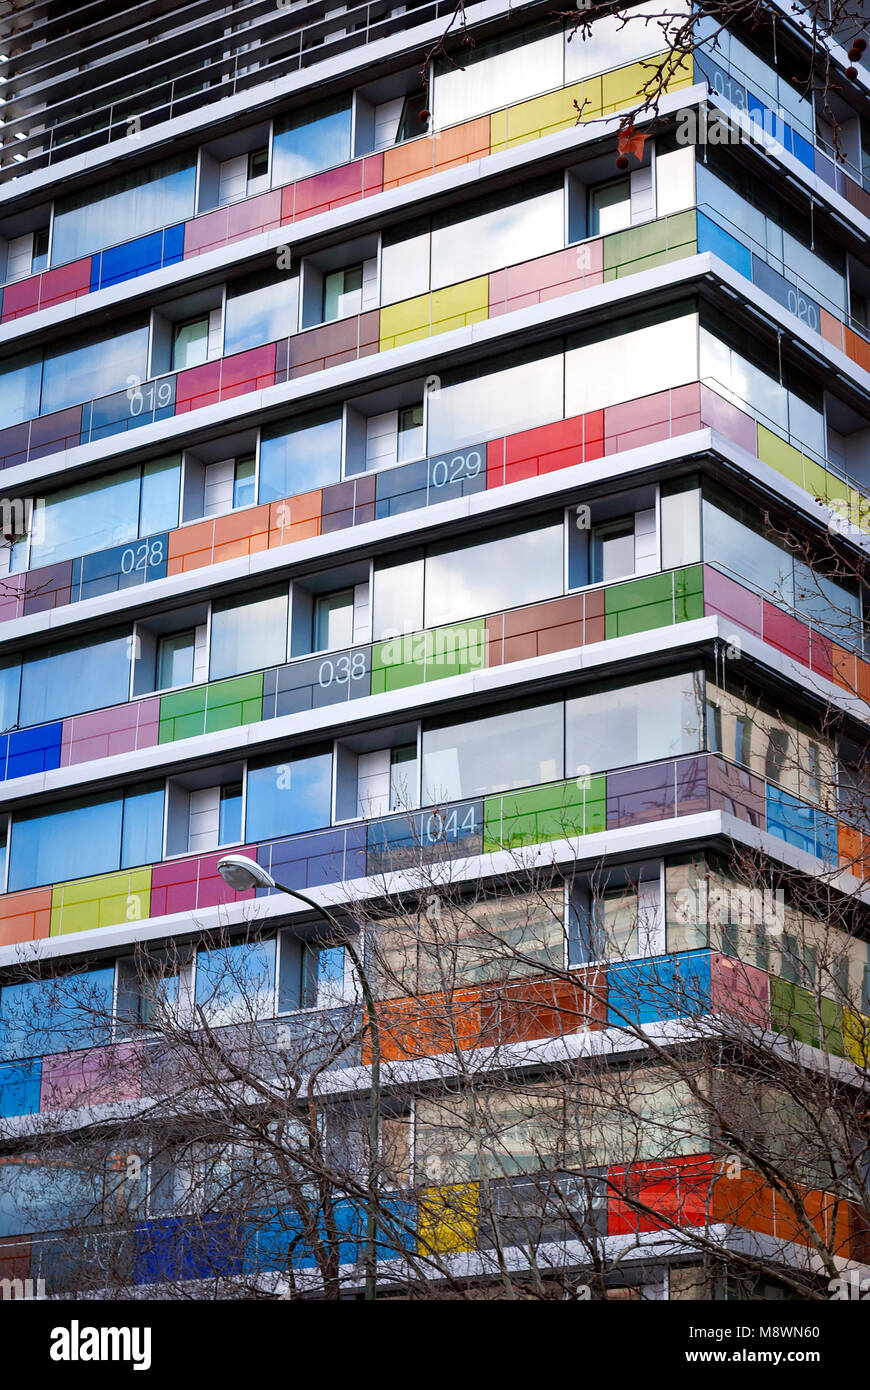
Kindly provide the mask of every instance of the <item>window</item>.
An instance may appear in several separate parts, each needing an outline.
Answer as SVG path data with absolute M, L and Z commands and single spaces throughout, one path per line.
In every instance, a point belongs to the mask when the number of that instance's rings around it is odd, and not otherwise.
M 562 87 L 564 33 L 554 27 L 536 26 L 463 49 L 457 59 L 441 58 L 436 63 L 433 87 L 434 125 L 441 128 L 463 122 L 483 113 L 516 103 L 529 96 Z
M 326 651 L 351 645 L 353 641 L 354 595 L 353 588 L 317 597 L 314 605 L 313 652 Z
M 4 985 L 0 994 L 0 1056 L 6 1059 L 53 1054 L 108 1043 L 111 1039 L 111 1019 L 115 972 L 112 966 L 80 971 L 71 975 Z
M 690 9 L 685 0 L 670 0 L 665 7 L 656 0 L 647 0 L 615 15 L 607 15 L 595 21 L 586 37 L 577 32 L 570 36 L 570 25 L 565 46 L 567 83 L 631 64 L 642 58 L 663 52 L 672 46 L 671 38 L 689 15 Z M 651 70 L 639 76 L 639 86 L 651 75 Z
M 268 148 L 262 148 L 249 153 L 247 157 L 247 191 L 250 196 L 252 190 L 252 185 L 259 184 L 266 179 L 268 172 L 269 155 Z
M 171 370 L 177 371 L 200 365 L 208 359 L 209 318 L 205 316 L 185 323 L 174 326 L 171 359 Z
M 169 951 L 159 950 L 148 955 L 136 955 L 118 958 L 115 1013 L 116 1037 L 126 1037 L 139 1030 L 151 1028 L 164 1016 L 174 1013 L 179 1001 L 179 960 Z
M 196 157 L 195 152 L 138 170 L 58 201 L 55 210 L 51 264 L 58 265 L 78 259 L 96 250 L 139 237 L 150 231 L 183 221 L 193 216 L 196 178 Z
M 245 601 L 227 600 L 216 602 L 212 610 L 210 676 L 212 680 L 283 663 L 287 653 L 288 597 L 286 589 L 269 589 Z
M 593 528 L 590 535 L 590 583 L 596 583 L 612 581 L 633 574 L 635 567 L 635 539 L 634 516 L 626 519 L 612 522 Z
M 441 727 L 425 728 L 423 734 L 423 804 L 433 804 L 555 781 L 563 776 L 563 704 L 557 703 L 534 708 L 528 708 Z
M 363 268 L 361 264 L 331 272 L 325 275 L 323 280 L 322 321 L 329 322 L 361 312 L 362 303 Z
M 339 480 L 341 469 L 342 421 L 340 412 L 324 411 L 301 416 L 293 422 L 264 427 L 261 437 L 260 458 L 259 498 L 260 504 L 299 495 L 328 485 Z
M 589 210 L 588 235 L 598 236 L 621 230 L 631 225 L 630 178 L 624 178 L 589 189 Z
M 532 247 L 536 256 L 561 249 L 564 242 L 563 186 L 561 177 L 556 184 L 552 179 L 525 186 L 518 191 L 496 195 L 479 205 L 480 210 L 460 219 L 455 212 L 434 218 L 431 242 L 431 288 L 436 289 L 469 279 L 497 268 L 510 266 L 528 259 Z
M 233 509 L 252 505 L 255 501 L 255 459 L 253 454 L 236 460 L 234 465 L 233 486 Z
M 330 826 L 331 820 L 332 778 L 332 749 L 301 756 L 291 756 L 280 762 L 256 762 L 249 764 L 247 782 L 247 803 L 245 837 L 248 842 L 257 842 Z
M 195 629 L 165 636 L 159 639 L 157 650 L 156 690 L 167 690 L 192 684 L 194 679 Z
M 130 468 L 105 477 L 68 487 L 48 495 L 39 514 L 39 525 L 34 527 L 30 542 L 28 566 L 35 568 L 95 552 L 170 529 L 178 524 L 180 461 L 177 456 L 146 465 L 144 469 Z
M 224 947 L 198 952 L 196 957 L 195 1004 L 211 1027 L 216 1027 L 274 1015 L 276 940 L 266 941 L 243 941 Z
M 31 266 L 31 274 L 39 273 L 47 267 L 49 244 L 49 227 L 44 227 L 33 233 L 33 246 Z
M 33 418 L 39 414 L 42 373 L 41 354 L 30 352 L 6 358 L 0 367 L 0 429 Z
M 12 827 L 9 876 L 9 891 L 81 878 L 85 876 L 116 871 L 120 868 L 123 797 L 119 795 L 108 799 L 90 798 L 71 802 L 37 813 L 15 816 Z
M 565 356 L 566 390 L 565 415 L 570 417 L 698 380 L 698 320 L 696 314 L 676 311 L 665 318 L 656 312 L 614 326 L 612 331 L 590 330 L 583 334 L 579 345 L 570 349 Z
M 269 272 L 243 278 L 227 286 L 224 334 L 224 354 L 229 355 L 278 340 L 296 331 L 298 308 L 298 276 L 287 272 Z
M 398 413 L 397 463 L 424 456 L 425 452 L 425 440 L 423 404 L 401 408 Z
M 121 325 L 111 334 L 92 337 L 76 346 L 62 347 L 49 350 L 45 356 L 40 414 L 48 414 L 74 404 L 82 403 L 127 388 L 129 376 L 146 379 L 149 335 L 148 323 Z
M 351 159 L 351 104 L 349 99 L 343 98 L 292 114 L 276 123 L 273 144 L 273 186 L 290 183 L 326 169 L 346 163 Z
M 618 687 L 583 694 L 566 702 L 566 776 L 576 776 L 586 771 L 595 772 L 701 751 L 703 729 L 701 703 L 703 680 L 699 673 L 688 672 L 661 677 L 632 686 Z
M 422 558 L 394 562 L 376 562 L 374 576 L 373 613 L 373 638 L 377 640 L 420 630 L 423 625 L 423 603 L 424 563 Z
M 242 812 L 242 801 L 243 793 L 241 781 L 220 787 L 218 840 L 219 846 L 241 842 Z
M 503 535 L 473 546 L 458 547 L 455 543 L 433 548 L 426 555 L 424 628 L 534 602 L 561 594 L 563 587 L 563 564 L 564 527 L 561 517 L 557 522 Z
M 130 655 L 130 633 L 127 628 L 113 631 L 91 641 L 69 640 L 38 649 L 23 660 L 21 679 L 20 722 L 24 727 L 125 702 L 129 695 Z
M 491 439 L 564 418 L 564 363 L 562 352 L 545 356 L 516 355 L 501 365 L 459 370 L 443 377 L 441 390 L 429 398 L 428 450 L 432 457 L 453 448 Z M 571 413 L 582 413 L 582 408 Z

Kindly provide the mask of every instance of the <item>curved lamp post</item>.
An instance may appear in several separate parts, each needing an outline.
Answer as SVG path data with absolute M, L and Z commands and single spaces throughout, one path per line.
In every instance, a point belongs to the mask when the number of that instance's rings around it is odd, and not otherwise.
M 377 1204 L 378 1199 L 377 1166 L 379 1152 L 380 1104 L 380 1039 L 375 1002 L 361 958 L 336 919 L 328 910 L 304 894 L 279 883 L 257 862 L 245 855 L 231 854 L 220 860 L 217 866 L 222 879 L 237 892 L 257 887 L 274 889 L 300 901 L 325 920 L 350 957 L 364 998 L 371 1043 L 370 1116 L 370 1150 L 364 1266 L 365 1274 L 365 1299 L 375 1299 L 376 1276 Z

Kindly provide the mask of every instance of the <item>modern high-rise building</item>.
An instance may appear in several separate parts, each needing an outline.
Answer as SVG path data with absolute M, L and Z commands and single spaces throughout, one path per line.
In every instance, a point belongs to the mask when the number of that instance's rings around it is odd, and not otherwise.
M 46 1290 L 146 1297 L 216 1278 L 232 1294 L 411 1296 L 681 1298 L 809 1296 L 864 1270 L 870 1224 L 865 1177 L 870 954 L 863 898 L 870 663 L 865 657 L 864 568 L 870 530 L 870 76 L 859 23 L 829 39 L 792 0 L 764 0 L 759 24 L 656 1 L 569 11 L 549 3 L 285 0 L 135 0 L 126 6 L 11 0 L 0 17 L 0 508 L 0 776 L 0 1277 Z

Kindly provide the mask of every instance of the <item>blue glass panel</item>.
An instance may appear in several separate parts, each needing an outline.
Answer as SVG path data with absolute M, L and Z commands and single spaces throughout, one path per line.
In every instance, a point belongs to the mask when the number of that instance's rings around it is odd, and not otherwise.
M 6 773 L 7 778 L 14 778 L 58 768 L 60 764 L 62 722 L 57 722 L 48 725 L 17 731 L 9 735 L 8 758 Z
M 42 1058 L 35 1058 L 24 1061 L 0 1066 L 0 1116 L 6 1117 L 35 1113 L 39 1112 L 42 1068 Z
M 792 134 L 794 157 L 812 171 L 815 171 L 815 154 L 813 146 L 802 136 L 797 131 L 793 131 Z
M 709 252 L 716 255 L 748 279 L 752 276 L 752 257 L 749 250 L 735 238 L 726 232 L 700 210 L 697 215 L 698 219 L 698 253 Z
M 766 806 L 767 830 L 791 845 L 814 855 L 816 851 L 816 813 L 814 808 L 802 802 L 791 794 L 772 784 L 768 784 Z
M 710 952 L 695 952 L 656 958 L 652 960 L 620 962 L 608 967 L 608 1023 L 615 1026 L 644 1025 L 663 1019 L 690 1016 L 708 1012 L 710 1004 Z
M 154 270 L 161 268 L 163 252 L 163 231 L 158 231 L 111 248 L 102 252 L 101 287 L 106 287 L 147 273 Z
M 172 1218 L 140 1223 L 136 1228 L 134 1282 L 142 1285 L 237 1274 L 242 1267 L 242 1228 L 234 1216 L 206 1212 L 196 1220 L 184 1221 Z
M 179 223 L 178 225 L 167 227 L 164 232 L 163 261 L 164 266 L 175 264 L 183 261 L 185 223 Z

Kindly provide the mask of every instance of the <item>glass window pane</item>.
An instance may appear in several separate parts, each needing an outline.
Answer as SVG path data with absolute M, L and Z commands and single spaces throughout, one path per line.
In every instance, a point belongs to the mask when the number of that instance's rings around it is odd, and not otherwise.
M 635 550 L 634 517 L 593 528 L 589 540 L 590 583 L 609 582 L 633 574 L 635 567 Z
M 234 476 L 233 499 L 233 507 L 237 508 L 253 504 L 255 500 L 255 460 L 253 455 L 236 461 Z
M 228 286 L 227 290 L 224 333 L 224 354 L 228 355 L 278 340 L 296 332 L 299 277 L 285 273 L 270 273 L 246 278 Z
M 313 651 L 323 651 L 348 646 L 353 642 L 353 610 L 354 597 L 353 590 L 349 589 L 338 593 L 318 597 L 315 606 Z
M 586 38 L 579 31 L 571 35 L 569 25 L 566 46 L 566 83 L 599 73 L 626 66 L 642 58 L 663 52 L 672 46 L 670 40 L 690 12 L 689 0 L 669 0 L 665 6 L 657 0 L 647 0 L 615 15 L 608 15 L 594 21 Z M 628 22 L 622 22 L 627 14 Z
M 247 782 L 246 841 L 254 842 L 326 827 L 331 823 L 332 752 L 326 751 L 312 755 L 286 758 L 285 762 L 249 765 Z
M 630 180 L 626 178 L 589 190 L 589 236 L 604 235 L 631 226 Z
M 242 826 L 242 783 L 221 786 L 219 808 L 219 845 L 237 843 L 241 840 Z
M 489 200 L 490 205 L 473 216 L 436 223 L 432 232 L 432 288 L 436 289 L 465 280 L 497 268 L 510 266 L 527 259 L 532 246 L 536 256 L 560 249 L 564 242 L 563 192 L 561 185 L 535 193 L 528 188 Z
M 433 111 L 435 125 L 439 128 L 466 121 L 475 116 L 519 101 L 538 92 L 545 92 L 563 86 L 563 35 L 560 28 L 540 26 L 477 45 L 463 52 L 460 63 L 443 59 L 436 64 L 433 88 Z
M 145 379 L 147 370 L 149 327 L 145 324 L 120 329 L 114 333 L 77 346 L 53 349 L 45 354 L 41 413 L 46 414 L 126 388 L 130 375 Z
M 563 418 L 563 355 L 559 353 L 502 367 L 494 367 L 456 374 L 452 383 L 448 380 L 429 401 L 429 453 L 434 456 L 450 449 L 505 435 Z
M 419 630 L 423 628 L 423 600 L 424 566 L 422 557 L 408 561 L 376 564 L 374 579 L 373 638 L 377 640 Z
M 131 467 L 111 476 L 76 485 L 51 494 L 47 498 L 31 543 L 30 567 L 35 568 L 104 549 L 136 538 L 140 500 L 140 469 Z
M 123 798 L 119 795 L 113 798 L 75 801 L 37 814 L 14 816 L 10 850 L 9 891 L 72 880 L 91 875 L 116 871 L 120 865 Z
M 698 321 L 696 313 L 689 313 L 670 318 L 654 320 L 637 328 L 618 328 L 611 334 L 598 337 L 566 352 L 566 415 L 570 417 L 697 380 L 698 374 Z
M 129 695 L 130 655 L 130 634 L 128 630 L 116 630 L 90 642 L 68 641 L 39 649 L 25 658 L 22 669 L 20 721 L 23 726 L 33 725 L 88 711 L 126 702 Z
M 176 456 L 145 465 L 142 478 L 139 526 L 139 536 L 146 537 L 177 527 L 179 519 L 180 476 L 181 470 L 180 457 Z
M 21 668 L 21 658 L 17 656 L 3 656 L 0 660 L 0 732 L 14 728 L 18 726 Z
M 195 632 L 190 630 L 181 633 L 173 634 L 161 638 L 158 645 L 156 680 L 156 689 L 165 690 L 193 684 L 195 645 Z
M 563 558 L 564 528 L 561 521 L 463 548 L 452 545 L 432 550 L 426 558 L 424 627 L 429 627 L 452 622 L 462 618 L 482 615 L 561 594 L 563 586 Z
M 56 265 L 72 261 L 93 251 L 138 237 L 150 231 L 188 219 L 193 216 L 196 175 L 196 152 L 134 171 L 58 201 L 55 208 L 52 242 L 52 264 Z
M 260 504 L 306 493 L 339 480 L 341 468 L 342 422 L 340 413 L 329 411 L 302 416 L 292 424 L 280 424 L 264 427 L 261 437 L 259 499 Z
M 563 704 L 558 703 L 463 722 L 445 728 L 425 729 L 423 733 L 423 804 L 432 804 L 554 781 L 563 776 Z
M 323 322 L 329 322 L 360 312 L 362 300 L 362 265 L 357 265 L 326 274 L 324 278 L 322 316 Z
M 195 1003 L 203 1011 L 206 1021 L 215 1027 L 254 1018 L 271 1017 L 274 1012 L 275 964 L 276 942 L 274 938 L 267 941 L 244 941 L 230 946 L 197 953 L 196 966 Z
M 346 163 L 351 159 L 351 103 L 346 97 L 337 101 L 322 104 L 294 114 L 276 123 L 273 144 L 273 187 L 295 181 L 317 172 Z
M 288 609 L 287 589 L 268 590 L 246 601 L 228 600 L 215 603 L 212 611 L 210 679 L 216 679 L 282 663 L 286 660 Z
M 700 750 L 702 742 L 701 678 L 696 673 L 688 672 L 663 677 L 632 686 L 590 692 L 566 702 L 566 774 L 570 777 L 671 757 Z
M 164 785 L 160 782 L 137 787 L 127 792 L 124 799 L 121 868 L 160 862 L 163 854 Z M 149 914 L 143 910 L 140 915 L 144 917 Z
M 0 429 L 34 418 L 39 414 L 42 373 L 42 361 L 40 353 L 26 353 L 7 359 L 0 368 Z
M 172 370 L 182 370 L 202 364 L 207 360 L 208 351 L 209 321 L 208 316 L 174 327 L 171 366 Z

